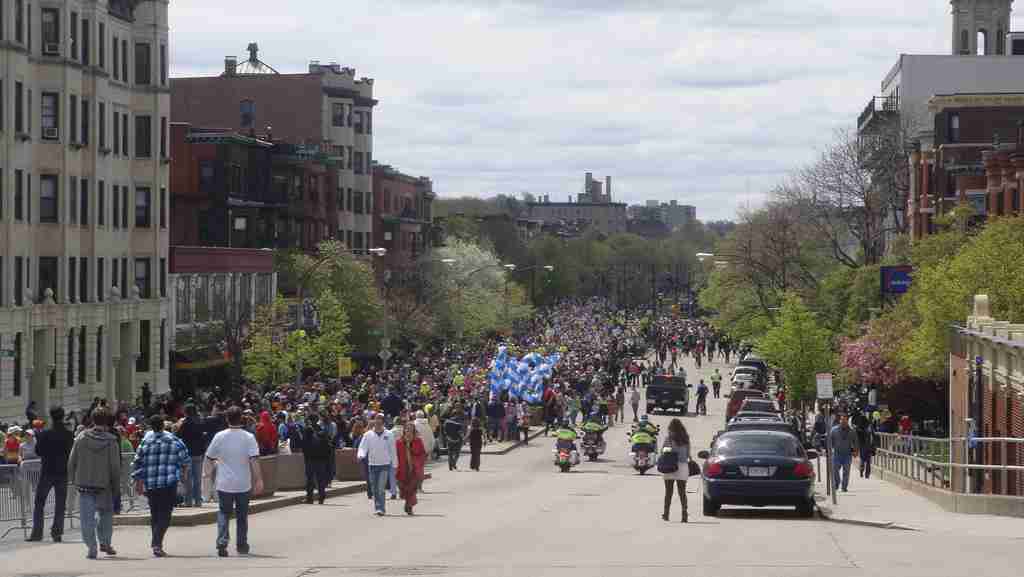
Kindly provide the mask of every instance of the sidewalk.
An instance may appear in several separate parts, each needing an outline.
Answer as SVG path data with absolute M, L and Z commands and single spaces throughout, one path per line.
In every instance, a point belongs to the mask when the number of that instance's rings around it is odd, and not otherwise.
M 1018 518 L 984 515 L 973 515 L 953 513 L 943 509 L 926 498 L 905 490 L 874 475 L 869 479 L 860 478 L 857 473 L 857 462 L 855 461 L 849 484 L 849 492 L 838 492 L 838 505 L 833 505 L 831 497 L 825 495 L 824 466 L 823 462 L 822 481 L 817 483 L 816 498 L 819 513 L 823 518 L 835 522 L 884 528 L 910 530 L 931 533 L 954 533 L 959 535 L 1014 537 L 1024 539 L 1024 523 Z
M 523 442 L 519 439 L 518 441 L 492 442 L 484 445 L 480 455 L 505 455 L 518 447 L 523 446 Z M 538 427 L 531 427 L 528 438 L 531 441 L 544 433 L 544 427 L 542 425 Z M 466 441 L 463 445 L 461 454 L 471 454 Z

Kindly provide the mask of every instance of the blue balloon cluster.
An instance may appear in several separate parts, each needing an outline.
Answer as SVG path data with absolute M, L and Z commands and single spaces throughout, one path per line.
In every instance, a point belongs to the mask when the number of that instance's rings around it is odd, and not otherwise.
M 546 381 L 561 358 L 557 352 L 546 357 L 537 353 L 529 353 L 518 359 L 509 355 L 505 346 L 499 346 L 497 354 L 492 364 L 488 375 L 491 393 L 497 395 L 507 390 L 511 397 L 524 400 L 530 403 L 537 403 L 541 401 Z

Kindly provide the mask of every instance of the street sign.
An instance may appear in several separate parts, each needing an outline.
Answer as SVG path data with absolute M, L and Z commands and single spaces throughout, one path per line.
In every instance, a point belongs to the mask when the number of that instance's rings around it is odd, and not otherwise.
M 352 377 L 352 359 L 348 357 L 342 357 L 338 359 L 338 373 L 339 377 Z
M 383 348 L 379 351 L 378 355 L 385 363 L 392 357 L 392 353 L 388 348 Z
M 823 399 L 830 400 L 834 398 L 832 375 L 831 373 L 819 373 L 816 375 L 817 389 L 817 399 Z

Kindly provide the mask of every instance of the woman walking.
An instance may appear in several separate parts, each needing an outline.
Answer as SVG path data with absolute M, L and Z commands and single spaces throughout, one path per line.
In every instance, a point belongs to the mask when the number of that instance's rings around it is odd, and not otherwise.
M 475 471 L 479 471 L 480 467 L 481 454 L 483 441 L 483 432 L 479 418 L 473 418 L 471 422 L 471 426 L 469 434 L 469 440 L 471 456 L 470 468 Z
M 667 436 L 662 451 L 676 454 L 677 468 L 671 472 L 664 472 L 663 477 L 665 489 L 664 501 L 663 520 L 668 521 L 672 500 L 673 484 L 678 492 L 682 513 L 681 521 L 685 524 L 688 520 L 686 490 L 686 481 L 689 475 L 690 447 L 689 435 L 679 418 L 675 418 L 669 424 Z
M 404 511 L 408 515 L 413 515 L 413 509 L 417 502 L 416 494 L 420 481 L 423 477 L 423 472 L 427 453 L 414 423 L 407 423 L 404 427 L 402 436 L 396 443 L 398 463 L 397 479 L 401 496 L 405 503 Z

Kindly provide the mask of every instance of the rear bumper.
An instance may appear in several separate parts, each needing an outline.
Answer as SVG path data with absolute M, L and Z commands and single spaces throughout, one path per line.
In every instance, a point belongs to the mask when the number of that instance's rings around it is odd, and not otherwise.
M 813 499 L 814 489 L 813 480 L 755 480 L 703 479 L 704 496 L 721 504 L 742 505 L 796 505 L 804 503 Z

